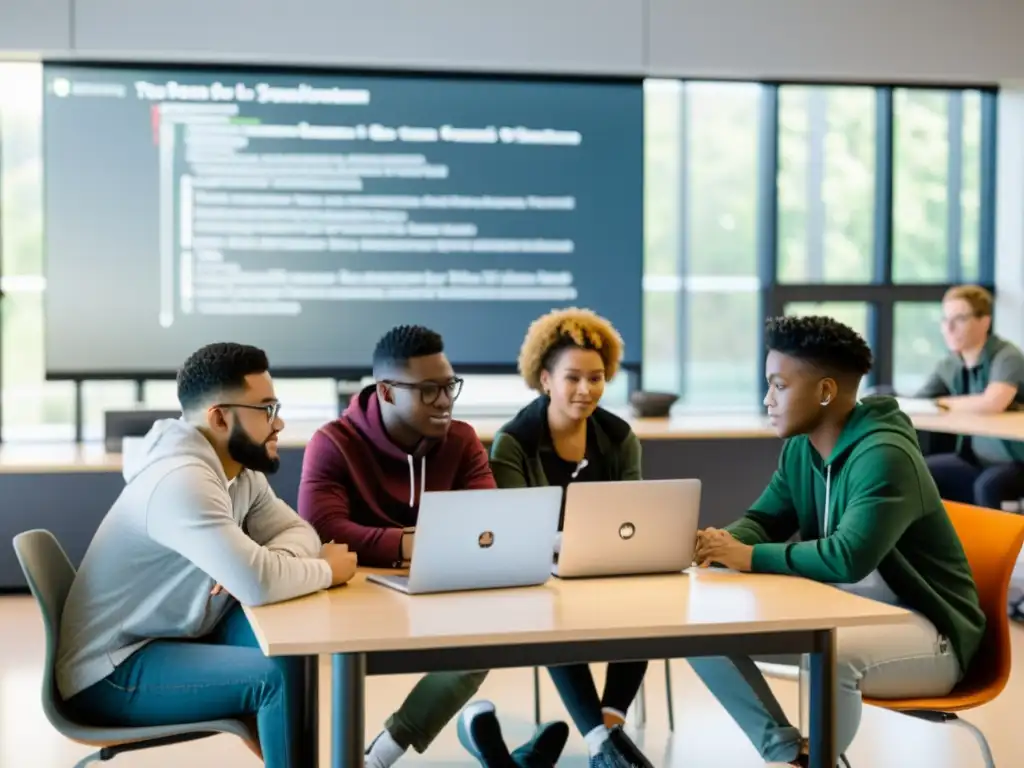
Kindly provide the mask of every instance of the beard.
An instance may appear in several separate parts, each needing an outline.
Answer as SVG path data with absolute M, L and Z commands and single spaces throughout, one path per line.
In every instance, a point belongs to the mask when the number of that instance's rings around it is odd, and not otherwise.
M 236 421 L 230 433 L 227 448 L 229 456 L 245 468 L 266 474 L 273 474 L 278 470 L 280 463 L 279 457 L 271 457 L 268 452 L 266 444 L 274 435 L 273 434 L 262 443 L 258 443 L 250 438 Z

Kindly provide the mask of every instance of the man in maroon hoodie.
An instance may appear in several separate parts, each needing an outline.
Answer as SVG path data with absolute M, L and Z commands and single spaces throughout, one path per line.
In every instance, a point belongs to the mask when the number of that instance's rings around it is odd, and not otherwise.
M 317 530 L 321 540 L 347 544 L 357 555 L 360 566 L 401 567 L 410 560 L 420 498 L 424 492 L 496 488 L 487 453 L 471 425 L 451 419 L 451 410 L 464 382 L 455 375 L 443 351 L 443 339 L 436 333 L 420 326 L 399 326 L 386 333 L 377 344 L 372 362 L 375 383 L 355 395 L 340 418 L 321 427 L 305 448 L 297 512 Z M 431 673 L 422 678 L 397 712 L 392 715 L 367 752 L 366 768 L 389 768 L 411 747 L 421 754 L 444 727 L 475 694 L 487 673 L 483 672 Z M 569 734 L 563 723 L 540 729 L 532 741 L 514 753 L 513 758 L 552 757 L 545 764 L 554 764 Z

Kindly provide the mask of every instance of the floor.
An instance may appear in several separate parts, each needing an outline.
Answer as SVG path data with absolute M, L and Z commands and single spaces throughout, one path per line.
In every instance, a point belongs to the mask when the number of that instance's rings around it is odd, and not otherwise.
M 69 768 L 91 750 L 67 741 L 50 727 L 40 707 L 39 696 L 44 643 L 41 624 L 34 604 L 29 597 L 0 597 L 0 626 L 2 630 L 0 661 L 0 767 L 8 768 Z M 634 736 L 658 768 L 752 768 L 764 763 L 683 661 L 672 662 L 677 732 L 668 732 L 663 662 L 654 662 L 646 682 L 647 726 Z M 866 709 L 860 733 L 848 755 L 854 768 L 976 768 L 984 765 L 972 735 L 964 729 L 925 723 L 870 707 Z M 1024 733 L 1020 716 L 1024 708 L 1024 672 L 1018 666 L 1006 691 L 997 701 L 972 713 L 969 718 L 987 734 L 998 765 L 1008 766 L 1024 764 Z M 244 747 L 231 737 L 216 737 L 199 742 L 121 756 L 110 763 L 113 767 L 163 768 L 167 766 L 256 768 L 258 763 Z M 491 674 L 480 693 L 497 704 L 509 744 L 518 744 L 532 733 L 532 676 L 528 670 L 501 670 Z M 416 678 L 399 676 L 369 679 L 366 718 L 369 739 Z M 411 754 L 397 765 L 410 767 L 441 766 L 452 768 L 475 766 L 458 744 L 453 727 L 449 727 L 424 756 Z M 546 676 L 542 676 L 544 719 L 567 717 Z M 582 739 L 573 733 L 560 766 L 586 768 L 586 759 Z M 772 682 L 784 707 L 797 718 L 797 691 L 794 682 Z M 1013 626 L 1014 655 L 1024 650 L 1024 627 Z

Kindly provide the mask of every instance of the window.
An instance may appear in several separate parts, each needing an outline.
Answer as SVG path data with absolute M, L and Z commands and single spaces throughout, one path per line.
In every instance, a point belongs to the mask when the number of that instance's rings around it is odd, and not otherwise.
M 758 135 L 763 93 L 760 85 L 746 83 L 650 81 L 645 85 L 646 199 L 644 388 L 679 392 L 687 408 L 748 408 L 759 377 L 756 362 L 758 351 L 757 209 Z
M 828 316 L 850 327 L 866 339 L 870 338 L 869 332 L 870 324 L 870 306 L 864 302 L 793 302 L 786 305 L 786 313 L 799 316 L 818 315 Z
M 920 303 L 898 302 L 894 310 L 894 340 L 893 345 L 894 357 L 893 384 L 897 392 L 905 396 L 911 396 L 917 391 L 947 352 L 941 331 L 942 303 Z
M 650 391 L 678 391 L 682 376 L 680 348 L 682 327 L 680 292 L 681 225 L 680 220 L 682 165 L 682 100 L 683 84 L 677 81 L 650 80 L 645 83 L 644 155 L 645 211 L 644 240 L 644 387 Z
M 872 280 L 876 144 L 876 98 L 874 89 L 858 87 L 782 86 L 779 90 L 779 165 L 777 177 L 778 209 L 778 281 L 786 283 L 864 283 Z
M 894 92 L 894 161 L 893 278 L 896 283 L 957 283 L 977 280 L 979 275 L 979 235 L 981 143 L 981 94 L 976 91 L 950 91 L 915 89 L 899 89 Z
M 65 439 L 70 436 L 71 406 L 71 384 L 44 383 L 42 244 L 42 155 L 41 148 L 42 66 L 34 63 L 0 63 L 0 192 L 3 240 L 2 286 L 5 294 L 0 322 L 3 345 L 3 424 L 5 438 L 39 437 L 39 425 L 58 425 L 44 436 Z
M 778 135 L 776 271 L 766 293 L 770 310 L 830 314 L 862 333 L 873 349 L 875 364 L 870 383 L 912 393 L 945 353 L 935 309 L 951 283 L 978 282 L 992 290 L 994 259 L 994 206 L 995 96 L 992 92 L 928 89 L 782 85 L 778 92 Z

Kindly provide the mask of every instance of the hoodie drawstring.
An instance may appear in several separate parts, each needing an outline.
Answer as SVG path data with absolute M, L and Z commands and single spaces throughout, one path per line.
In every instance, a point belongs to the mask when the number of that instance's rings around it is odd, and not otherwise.
M 825 506 L 824 521 L 824 528 L 822 536 L 823 538 L 828 536 L 830 531 L 831 510 L 830 507 L 830 491 L 831 465 L 826 465 L 826 472 Z
M 416 492 L 415 477 L 414 460 L 412 455 L 407 455 L 410 477 L 410 497 L 409 504 L 410 508 L 415 507 L 416 501 Z M 421 459 L 421 483 L 420 494 L 421 498 L 425 491 L 426 467 L 426 460 L 424 455 Z

